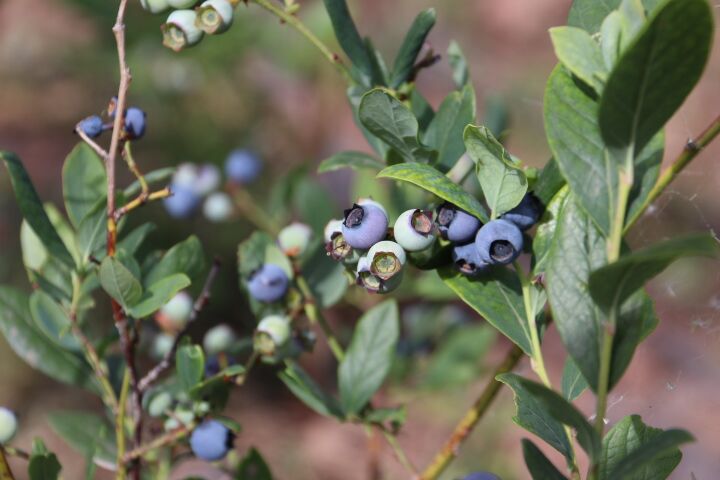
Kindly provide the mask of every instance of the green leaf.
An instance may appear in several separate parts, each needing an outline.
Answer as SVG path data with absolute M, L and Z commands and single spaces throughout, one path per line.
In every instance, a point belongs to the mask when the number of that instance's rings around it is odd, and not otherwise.
M 394 165 L 386 168 L 377 174 L 377 178 L 388 178 L 411 183 L 464 210 L 486 223 L 489 219 L 484 207 L 478 200 L 432 166 L 412 163 Z
M 490 95 L 485 98 L 482 117 L 482 122 L 495 137 L 502 143 L 507 135 L 510 121 L 509 116 L 509 108 L 504 98 L 498 95 Z
M 347 90 L 347 96 L 353 111 L 353 116 L 355 123 L 362 133 L 368 143 L 381 159 L 386 159 L 388 154 L 389 148 L 386 144 L 366 128 L 360 118 L 359 110 L 361 102 L 364 96 L 368 92 L 368 88 L 357 85 L 352 85 Z
M 478 377 L 482 370 L 482 359 L 492 345 L 496 335 L 494 330 L 486 325 L 468 325 L 456 327 L 443 341 L 430 359 L 423 382 L 431 388 L 438 389 L 465 385 Z
M 382 89 L 372 89 L 363 96 L 359 106 L 359 118 L 362 124 L 373 134 L 395 150 L 405 162 L 426 162 L 432 159 L 436 153 L 423 146 L 418 139 L 419 124 L 417 120 L 410 110 L 397 99 Z
M 549 77 L 546 88 L 544 117 L 549 146 L 561 172 L 582 206 L 605 235 L 610 231 L 610 226 L 614 216 L 614 206 L 617 195 L 618 165 L 606 149 L 601 138 L 597 121 L 597 102 L 577 85 L 567 70 L 558 65 Z
M 343 50 L 348 56 L 354 66 L 368 77 L 372 77 L 372 68 L 370 56 L 362 39 L 352 18 L 345 0 L 323 0 L 338 42 Z
M 384 162 L 377 159 L 373 156 L 363 152 L 353 151 L 345 151 L 334 155 L 322 161 L 318 167 L 318 173 L 324 173 L 345 168 L 360 169 L 367 169 L 380 170 L 386 166 Z
M 548 204 L 538 224 L 535 236 L 532 241 L 533 259 L 534 263 L 533 268 L 533 274 L 538 275 L 545 271 L 547 259 L 548 258 L 557 227 L 557 221 L 567 200 L 569 192 L 568 188 L 564 187 L 556 194 Z
M 245 376 L 246 370 L 243 365 L 231 365 L 221 371 L 217 374 L 203 380 L 190 389 L 188 393 L 191 399 L 198 401 L 209 402 L 212 411 L 219 412 L 223 411 L 226 407 L 232 390 L 239 378 Z
M 48 420 L 51 428 L 58 435 L 72 448 L 87 458 L 95 458 L 112 464 L 115 460 L 116 454 L 116 449 L 114 435 L 114 429 L 102 418 L 95 414 L 77 411 L 66 411 L 56 411 L 48 415 Z
M 486 127 L 468 125 L 463 136 L 468 154 L 476 164 L 477 176 L 484 193 L 485 199 L 491 211 L 491 219 L 496 218 L 518 205 L 527 192 L 528 186 L 527 178 L 520 167 Z
M 32 323 L 27 295 L 10 287 L 0 286 L 0 328 L 9 345 L 19 357 L 32 367 L 61 382 L 81 386 L 95 392 L 99 391 L 91 368 L 78 356 L 62 349 L 55 344 Z
M 272 480 L 273 478 L 269 467 L 258 451 L 253 446 L 241 461 L 235 477 L 236 480 Z
M 177 374 L 181 384 L 185 390 L 189 392 L 190 390 L 202 381 L 205 368 L 205 360 L 203 351 L 201 347 L 197 345 L 184 345 L 177 349 L 176 358 L 176 364 Z
M 590 275 L 589 289 L 593 299 L 602 310 L 607 313 L 622 306 L 625 301 L 648 281 L 661 272 L 677 259 L 686 256 L 704 256 L 716 259 L 720 253 L 720 246 L 715 238 L 709 234 L 702 234 L 677 238 L 661 242 L 646 248 L 621 257 L 618 261 L 594 271 Z
M 77 144 L 66 158 L 62 171 L 63 193 L 67 215 L 74 226 L 78 228 L 81 222 L 96 206 L 106 196 L 107 186 L 107 179 L 102 159 L 86 143 L 82 142 Z
M 626 218 L 626 226 L 633 222 L 637 217 L 645 212 L 648 205 L 649 195 L 655 185 L 658 178 L 664 153 L 665 134 L 661 131 L 653 138 L 635 158 L 634 184 L 630 193 Z
M 390 370 L 399 334 L 399 314 L 397 305 L 394 300 L 389 300 L 375 306 L 366 312 L 360 319 L 357 325 L 350 345 L 344 358 L 338 368 L 338 380 L 340 397 L 343 409 L 348 414 L 357 414 L 368 402 L 374 394 L 381 386 Z
M 72 269 L 75 265 L 74 260 L 49 218 L 33 185 L 31 180 L 20 159 L 13 153 L 5 151 L 0 151 L 0 159 L 5 163 L 20 211 L 25 219 L 42 243 L 53 256 Z
M 36 290 L 30 295 L 29 307 L 36 326 L 54 342 L 61 347 L 70 350 L 77 351 L 81 351 L 82 347 L 71 331 L 71 321 L 66 312 L 51 296 L 41 290 Z
M 448 60 L 452 70 L 452 74 L 456 87 L 460 88 L 469 83 L 469 70 L 467 61 L 461 48 L 455 40 L 452 40 L 447 50 Z
M 137 227 L 126 235 L 123 235 L 118 242 L 118 248 L 123 250 L 130 255 L 134 255 L 150 233 L 151 233 L 157 228 L 155 224 L 147 222 Z
M 603 441 L 603 453 L 600 465 L 600 480 L 609 480 L 620 478 L 628 480 L 662 480 L 667 478 L 680 462 L 682 455 L 678 448 L 680 444 L 693 441 L 693 437 L 687 431 L 674 429 L 665 431 L 645 425 L 639 415 L 632 415 L 624 418 L 609 431 Z
M 41 439 L 37 438 L 33 440 L 32 450 L 28 466 L 28 475 L 31 480 L 57 480 L 62 467 L 55 454 L 49 451 Z
M 551 157 L 549 161 L 545 165 L 540 172 L 536 181 L 533 187 L 533 193 L 544 205 L 548 205 L 553 198 L 563 187 L 566 183 L 560 171 L 557 163 L 555 159 Z
M 77 241 L 80 258 L 82 264 L 86 266 L 90 256 L 95 256 L 102 255 L 106 242 L 107 213 L 106 212 L 106 201 L 104 198 L 99 202 L 83 217 L 77 229 Z
M 347 290 L 349 283 L 345 272 L 345 268 L 342 263 L 333 261 L 327 256 L 324 245 L 320 244 L 314 253 L 303 264 L 302 270 L 312 293 L 320 308 L 327 308 L 335 304 L 340 301 Z
M 173 274 L 153 284 L 147 288 L 140 299 L 137 304 L 133 305 L 128 313 L 134 318 L 138 319 L 146 317 L 157 311 L 163 306 L 180 291 L 190 286 L 191 282 L 187 276 L 183 274 Z
M 382 424 L 389 422 L 394 427 L 398 427 L 404 424 L 407 418 L 407 410 L 405 406 L 399 406 L 401 407 L 383 408 L 374 408 L 363 417 L 364 422 L 375 424 Z
M 143 284 L 147 286 L 151 285 L 168 276 L 180 273 L 187 275 L 193 283 L 198 281 L 205 270 L 205 258 L 202 246 L 200 242 L 196 236 L 192 235 L 190 237 L 170 248 L 157 265 L 151 269 L 143 280 Z
M 327 189 L 314 178 L 308 176 L 300 180 L 293 194 L 293 199 L 292 203 L 296 206 L 298 217 L 308 224 L 316 234 L 321 234 L 328 220 L 334 216 L 337 212 L 335 204 Z
M 249 238 L 241 243 L 238 248 L 238 267 L 240 278 L 245 279 L 256 270 L 261 267 L 264 261 L 266 246 L 273 244 L 273 239 L 267 234 L 256 230 Z
M 523 455 L 528 470 L 533 480 L 567 480 L 567 478 L 563 475 L 557 469 L 535 444 L 531 441 L 527 439 L 522 439 Z
M 564 26 L 552 28 L 549 31 L 556 55 L 562 64 L 576 76 L 595 90 L 598 94 L 602 92 L 607 75 L 607 70 L 600 46 L 586 31 L 580 28 Z
M 707 62 L 713 37 L 713 12 L 706 0 L 666 0 L 653 14 L 639 34 L 620 57 L 608 78 L 599 106 L 599 123 L 603 138 L 608 145 L 617 148 L 632 148 L 638 152 L 659 131 L 680 106 L 699 80 Z
M 440 106 L 433 120 L 429 125 L 423 139 L 425 143 L 439 152 L 435 165 L 439 170 L 446 172 L 450 170 L 465 152 L 465 146 L 463 138 L 463 131 L 468 124 L 475 122 L 476 116 L 476 101 L 474 89 L 471 84 L 466 84 L 461 90 L 451 92 L 444 100 Z
M 516 415 L 512 418 L 516 424 L 541 438 L 565 456 L 568 462 L 572 462 L 572 449 L 562 423 L 551 415 L 548 407 L 527 389 L 527 384 L 531 383 L 518 375 L 507 372 L 496 377 L 498 381 L 504 383 L 513 390 L 516 409 Z
M 448 267 L 437 271 L 441 278 L 464 302 L 476 311 L 492 325 L 521 348 L 528 354 L 532 351 L 529 327 L 527 323 L 520 282 L 514 273 L 504 268 L 493 269 L 491 272 L 471 278 L 463 275 Z
M 393 69 L 390 82 L 390 87 L 396 89 L 401 86 L 404 82 L 409 81 L 417 58 L 428 35 L 435 23 L 437 15 L 435 9 L 431 8 L 420 13 L 415 19 L 404 39 L 393 64 Z
M 277 374 L 279 377 L 292 393 L 310 408 L 321 415 L 326 416 L 333 416 L 339 419 L 343 420 L 345 415 L 338 401 L 323 391 L 303 369 L 297 364 L 293 362 L 288 362 L 285 369 Z
M 130 307 L 138 303 L 142 297 L 143 291 L 142 286 L 135 276 L 119 261 L 113 257 L 106 257 L 101 264 L 99 272 L 100 283 L 104 290 L 115 300 L 119 303 L 126 312 L 130 312 Z
M 583 393 L 588 387 L 587 381 L 585 379 L 576 364 L 571 357 L 568 357 L 565 362 L 563 370 L 561 383 L 562 387 L 562 392 L 565 398 L 569 401 L 573 401 Z

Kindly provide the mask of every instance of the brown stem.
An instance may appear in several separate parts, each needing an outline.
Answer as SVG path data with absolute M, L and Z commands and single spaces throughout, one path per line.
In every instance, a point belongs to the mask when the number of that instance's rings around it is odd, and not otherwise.
M 78 123 L 74 131 L 80 136 L 83 141 L 87 144 L 105 161 L 108 156 L 108 152 L 106 151 L 92 139 L 80 128 Z
M 0 480 L 14 480 L 14 477 L 7 460 L 4 448 L 0 444 Z

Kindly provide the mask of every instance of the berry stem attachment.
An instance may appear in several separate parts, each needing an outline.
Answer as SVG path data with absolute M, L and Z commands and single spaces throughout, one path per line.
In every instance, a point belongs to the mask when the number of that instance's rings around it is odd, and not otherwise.
M 326 337 L 328 345 L 338 362 L 342 362 L 345 355 L 343 348 L 333 332 L 330 326 L 318 308 L 313 294 L 306 280 L 300 271 L 296 269 L 298 273 L 296 277 L 297 284 L 304 298 L 304 311 L 311 323 L 319 325 Z
M 256 201 L 252 197 L 243 187 L 232 187 L 230 192 L 236 205 L 245 218 L 259 229 L 263 230 L 272 235 L 275 236 L 279 233 L 280 229 L 268 216 L 263 210 L 256 205 Z
M 191 432 L 195 426 L 193 423 L 189 425 L 185 425 L 175 430 L 157 438 L 145 445 L 136 448 L 124 455 L 124 462 L 129 462 L 134 461 L 153 451 L 166 446 L 171 445 L 184 438 Z

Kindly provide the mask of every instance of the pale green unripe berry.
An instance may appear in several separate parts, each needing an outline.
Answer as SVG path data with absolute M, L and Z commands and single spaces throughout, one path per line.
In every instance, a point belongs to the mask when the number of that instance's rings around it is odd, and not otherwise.
M 187 292 L 179 292 L 166 303 L 159 311 L 156 319 L 164 329 L 172 331 L 177 331 L 181 330 L 186 326 L 193 311 L 193 300 Z
M 342 232 L 342 225 L 343 219 L 331 219 L 326 225 L 324 229 L 324 239 L 325 243 L 329 243 L 333 239 L 334 234 Z
M 385 281 L 389 280 L 401 272 L 406 261 L 406 252 L 398 243 L 386 240 L 374 244 L 369 250 L 367 254 L 367 260 L 369 271 L 374 275 Z
M 168 4 L 175 9 L 188 9 L 192 7 L 198 3 L 198 0 L 168 0 Z
M 413 252 L 425 250 L 430 247 L 435 241 L 435 236 L 433 233 L 433 220 L 431 215 L 418 209 L 412 209 L 404 212 L 399 216 L 394 225 L 393 232 L 394 237 L 398 244 L 402 246 L 407 251 Z
M 307 250 L 313 235 L 312 229 L 308 226 L 301 223 L 296 222 L 287 226 L 281 230 L 278 236 L 278 243 L 281 250 L 289 257 L 296 257 L 301 255 Z
M 163 45 L 177 52 L 185 48 L 190 47 L 199 43 L 203 35 L 203 31 L 196 26 L 197 13 L 193 10 L 176 10 L 169 15 L 166 23 L 161 26 L 163 34 Z
M 220 353 L 228 351 L 232 346 L 237 338 L 233 330 L 228 325 L 222 324 L 210 329 L 205 335 L 203 342 L 203 346 L 205 351 L 208 356 L 216 355 Z
M 162 416 L 169 410 L 172 405 L 173 401 L 172 396 L 167 392 L 161 392 L 153 396 L 148 406 L 148 411 L 149 415 L 156 418 Z
M 140 0 L 141 6 L 147 11 L 154 14 L 161 13 L 169 9 L 170 8 L 170 4 L 168 0 Z
M 233 5 L 227 0 L 207 0 L 198 8 L 197 17 L 197 26 L 208 34 L 218 34 L 228 30 L 232 23 L 233 19 Z
M 175 337 L 173 335 L 162 333 L 155 336 L 151 349 L 151 355 L 156 359 L 162 359 L 171 349 L 175 341 Z
M 357 266 L 356 277 L 357 283 L 372 293 L 386 294 L 394 290 L 401 284 L 404 270 L 401 269 L 398 273 L 386 280 L 383 279 L 371 272 L 371 265 L 367 256 L 363 256 L 358 261 Z
M 15 414 L 10 410 L 4 407 L 0 407 L 0 445 L 9 443 L 17 432 L 18 424 Z
M 272 355 L 289 340 L 291 332 L 289 317 L 278 315 L 271 315 L 262 319 L 258 325 L 255 333 L 254 342 L 254 347 L 256 351 L 264 355 Z
M 233 203 L 229 195 L 223 192 L 217 192 L 208 196 L 203 205 L 203 213 L 207 219 L 213 222 L 222 222 L 227 220 L 232 216 L 234 208 Z

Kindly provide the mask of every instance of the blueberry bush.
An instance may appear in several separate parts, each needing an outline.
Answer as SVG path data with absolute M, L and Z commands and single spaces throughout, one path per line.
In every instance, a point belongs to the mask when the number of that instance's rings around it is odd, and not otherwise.
M 95 394 L 104 405 L 104 416 L 79 410 L 49 413 L 51 427 L 87 459 L 86 478 L 106 469 L 118 479 L 167 478 L 176 459 L 188 453 L 219 466 L 237 479 L 272 479 L 272 472 L 257 449 L 238 455 L 232 446 L 241 426 L 224 413 L 231 391 L 241 388 L 257 363 L 264 363 L 302 403 L 320 415 L 355 424 L 383 436 L 411 479 L 439 479 L 503 387 L 513 391 L 516 411 L 513 421 L 535 436 L 521 441 L 527 470 L 533 479 L 666 479 L 682 459 L 680 447 L 694 438 L 685 429 L 656 429 L 634 414 L 607 427 L 608 395 L 622 377 L 639 345 L 659 323 L 644 285 L 681 256 L 719 257 L 718 241 L 709 232 L 666 239 L 635 251 L 624 240 L 639 218 L 700 151 L 720 134 L 719 116 L 663 170 L 664 127 L 703 75 L 714 33 L 712 8 L 706 0 L 574 0 L 566 25 L 549 30 L 558 62 L 546 82 L 543 116 L 551 158 L 541 170 L 530 168 L 505 148 L 506 124 L 502 111 L 488 109 L 480 125 L 467 59 L 454 41 L 446 52 L 455 85 L 435 112 L 415 84 L 418 75 L 428 75 L 441 56 L 425 44 L 437 17 L 433 9 L 418 13 L 390 64 L 359 31 L 344 0 L 323 0 L 341 52 L 334 52 L 300 20 L 298 2 L 266 0 L 120 0 L 114 29 L 120 72 L 118 92 L 102 112 L 80 120 L 74 128 L 81 141 L 67 157 L 63 169 L 64 208 L 43 202 L 18 156 L 0 151 L 24 220 L 20 228 L 22 255 L 32 292 L 0 286 L 0 329 L 19 358 L 51 378 Z M 264 173 L 259 155 L 243 147 L 228 153 L 224 172 L 211 165 L 186 164 L 145 173 L 133 150 L 153 128 L 141 107 L 128 104 L 131 74 L 125 55 L 125 9 L 140 7 L 153 14 L 171 11 L 161 27 L 163 44 L 176 52 L 212 40 L 238 22 L 246 5 L 264 9 L 309 42 L 346 82 L 349 108 L 373 152 L 341 151 L 320 163 L 319 173 L 349 168 L 357 170 L 357 200 L 343 211 L 301 170 L 276 180 L 265 202 L 247 189 Z M 461 300 L 513 344 L 478 397 L 423 469 L 410 462 L 397 437 L 407 416 L 405 405 L 386 405 L 376 394 L 391 376 L 398 382 L 412 352 L 432 347 L 447 353 L 426 371 L 427 382 L 440 385 L 477 374 L 472 365 L 493 339 L 491 328 L 465 330 L 436 346 L 437 332 L 451 326 L 440 309 L 414 313 L 419 329 L 401 322 L 399 300 L 422 294 L 442 305 Z M 221 262 L 210 261 L 195 235 L 160 252 L 141 249 L 154 225 L 127 226 L 127 219 L 139 206 L 156 201 L 178 222 L 201 212 L 220 231 L 226 222 L 241 217 L 256 229 L 238 245 L 236 266 L 240 288 L 257 320 L 253 336 L 242 336 L 226 323 L 209 329 L 200 343 L 187 333 L 211 297 Z M 31 480 L 54 480 L 62 474 L 61 460 L 38 437 L 30 448 L 12 443 L 19 424 L 13 412 L 0 407 L 0 480 L 14 480 L 7 456 L 24 457 Z M 337 391 L 322 387 L 299 363 L 324 341 L 337 361 Z M 543 336 L 555 327 L 568 353 L 560 386 L 552 383 L 544 362 Z M 348 303 L 364 311 L 348 338 L 334 333 L 324 311 Z M 597 405 L 590 419 L 572 403 L 589 389 Z M 98 309 L 112 316 L 113 328 L 100 330 L 87 319 Z M 136 182 L 122 188 L 116 180 L 117 168 L 128 168 Z M 541 440 L 565 459 L 553 463 L 537 445 Z M 467 472 L 466 480 L 499 479 L 493 472 Z M 472 359 L 463 371 L 453 363 L 457 349 Z M 527 357 L 531 364 L 532 378 L 512 372 Z M 372 294 L 388 296 L 381 301 L 367 301 Z

